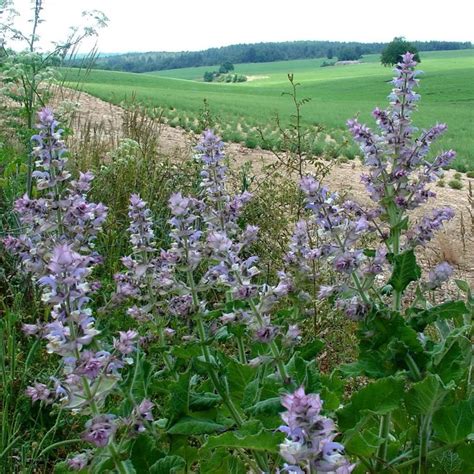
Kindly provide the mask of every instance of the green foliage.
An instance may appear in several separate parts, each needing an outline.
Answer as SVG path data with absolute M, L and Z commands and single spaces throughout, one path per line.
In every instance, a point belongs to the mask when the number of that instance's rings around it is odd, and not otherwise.
M 219 68 L 219 73 L 222 74 L 226 74 L 234 70 L 234 66 L 232 63 L 228 62 L 224 62 Z
M 339 61 L 351 61 L 358 60 L 361 58 L 362 54 L 362 50 L 361 48 L 357 46 L 356 47 L 344 46 L 340 51 L 337 56 Z
M 414 60 L 420 63 L 420 58 L 418 53 L 418 49 L 411 43 L 407 41 L 402 37 L 396 37 L 383 49 L 381 56 L 381 61 L 382 65 L 387 66 L 392 66 L 396 64 L 401 61 L 401 58 L 404 53 L 409 52 L 415 54 Z
M 334 56 L 339 57 L 344 49 L 356 50 L 361 54 L 380 54 L 385 45 L 384 43 L 371 43 L 320 41 L 294 41 L 292 42 L 240 44 L 194 52 L 162 52 L 130 53 L 99 57 L 96 62 L 96 68 L 116 71 L 137 72 L 145 72 L 192 67 L 192 68 L 213 66 L 227 62 L 235 64 L 245 63 L 285 61 L 298 59 L 326 57 L 331 60 Z M 422 42 L 416 41 L 415 45 L 419 51 L 432 51 L 459 50 L 472 48 L 471 42 L 436 41 L 428 41 Z M 77 64 L 78 60 L 71 63 Z
M 463 187 L 463 186 L 462 182 L 456 179 L 451 179 L 453 180 L 448 181 L 448 186 L 453 189 L 457 190 L 461 190 Z
M 413 250 L 409 250 L 393 257 L 393 261 L 394 267 L 392 275 L 388 283 L 396 291 L 402 293 L 410 283 L 419 279 L 421 275 L 421 269 L 417 264 L 415 255 Z

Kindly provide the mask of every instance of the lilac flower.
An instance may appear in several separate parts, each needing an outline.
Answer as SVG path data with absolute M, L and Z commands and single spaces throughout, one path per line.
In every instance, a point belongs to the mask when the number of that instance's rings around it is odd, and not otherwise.
M 29 336 L 36 335 L 41 332 L 42 327 L 41 323 L 38 322 L 38 324 L 23 324 L 22 326 L 22 330 L 24 334 Z
M 429 279 L 427 283 L 427 287 L 431 290 L 438 288 L 443 283 L 449 280 L 453 272 L 452 268 L 447 262 L 443 262 L 439 264 L 429 272 Z
M 117 428 L 113 415 L 101 415 L 93 418 L 86 423 L 86 430 L 82 436 L 84 440 L 98 447 L 103 447 L 109 444 L 111 438 L 114 434 Z
M 414 247 L 418 245 L 424 246 L 427 243 L 434 237 L 434 232 L 441 228 L 445 221 L 451 220 L 454 216 L 454 211 L 448 207 L 436 209 L 429 215 L 423 217 L 419 223 L 407 232 L 407 243 L 410 247 Z
M 349 274 L 353 272 L 358 266 L 362 256 L 362 253 L 359 251 L 353 252 L 355 251 L 349 251 L 337 257 L 334 262 L 334 266 L 337 271 L 343 273 L 347 273 Z
M 128 355 L 136 350 L 136 342 L 138 337 L 138 333 L 132 329 L 127 331 L 119 331 L 119 339 L 114 339 L 114 348 L 122 354 L 124 355 Z
M 278 332 L 278 328 L 272 325 L 263 325 L 256 330 L 255 335 L 256 340 L 260 342 L 265 343 L 267 344 L 273 340 Z
M 334 294 L 337 290 L 336 286 L 321 285 L 318 292 L 318 296 L 320 299 L 324 299 L 328 298 Z
M 345 452 L 343 444 L 327 440 L 321 443 L 321 454 L 318 460 L 314 464 L 317 472 L 334 472 L 337 474 L 349 474 L 354 469 L 356 465 L 349 462 L 344 456 Z
M 32 386 L 28 386 L 26 390 L 26 395 L 30 397 L 33 402 L 38 401 L 49 403 L 53 400 L 51 399 L 52 393 L 45 384 L 40 383 L 36 383 Z
M 354 296 L 347 299 L 338 299 L 335 304 L 336 308 L 340 310 L 350 319 L 354 321 L 358 321 L 362 319 L 365 314 L 367 314 L 368 309 L 367 305 L 362 302 L 358 296 Z
M 71 458 L 67 461 L 69 467 L 74 470 L 81 470 L 85 468 L 90 460 L 91 454 L 90 452 L 86 451 L 87 452 L 80 453 Z
M 318 394 L 306 394 L 304 388 L 300 387 L 294 393 L 283 395 L 281 404 L 288 410 L 280 415 L 285 424 L 278 429 L 286 434 L 286 439 L 280 446 L 280 455 L 289 463 L 284 467 L 283 472 L 302 472 L 301 467 L 309 464 L 314 468 L 318 467 L 319 471 L 324 472 L 323 461 L 331 465 L 334 471 L 338 467 L 349 464 L 343 456 L 344 448 L 338 443 L 332 441 L 337 431 L 334 422 L 330 419 L 321 415 L 323 403 Z M 333 452 L 333 448 L 337 448 L 339 456 Z
M 187 294 L 173 297 L 169 300 L 168 307 L 169 311 L 173 316 L 186 317 L 190 315 L 193 309 L 193 300 L 191 295 Z
M 132 415 L 132 420 L 133 428 L 136 433 L 143 433 L 146 429 L 145 422 L 152 422 L 154 419 L 152 414 L 152 410 L 155 405 L 150 400 L 144 399 L 140 404 L 134 408 Z
M 297 325 L 289 325 L 288 329 L 286 333 L 283 337 L 283 344 L 288 347 L 291 347 L 299 343 L 302 339 L 301 332 Z

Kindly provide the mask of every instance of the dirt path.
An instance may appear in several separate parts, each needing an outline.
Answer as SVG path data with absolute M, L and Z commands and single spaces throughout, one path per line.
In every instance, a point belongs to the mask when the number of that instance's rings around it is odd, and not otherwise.
M 474 235 L 468 210 L 469 204 L 467 188 L 469 179 L 464 174 L 463 179 L 464 188 L 460 190 L 454 190 L 448 187 L 443 188 L 435 187 L 437 197 L 421 210 L 425 212 L 436 207 L 451 206 L 456 212 L 456 216 L 435 239 L 422 255 L 423 266 L 428 266 L 443 260 L 449 261 L 456 269 L 456 278 L 466 278 L 474 286 Z M 73 128 L 80 127 L 81 121 L 89 121 L 97 125 L 101 124 L 111 136 L 120 137 L 122 126 L 124 111 L 121 107 L 111 104 L 85 93 L 71 95 L 72 91 L 65 91 L 63 97 L 80 103 L 79 111 L 73 122 Z M 362 202 L 367 199 L 364 188 L 359 178 L 360 174 L 364 171 L 364 166 L 357 160 L 347 163 L 342 163 L 333 168 L 327 179 L 328 186 L 333 190 L 346 193 L 355 200 Z M 160 143 L 159 148 L 162 153 L 177 153 L 183 156 L 188 156 L 192 152 L 193 136 L 182 129 L 173 127 L 163 124 L 161 128 Z M 263 150 L 249 149 L 239 144 L 229 143 L 226 147 L 226 152 L 235 162 L 237 166 L 249 161 L 253 162 L 254 170 L 258 173 L 264 164 L 269 164 L 275 161 L 275 157 L 273 153 Z M 464 225 L 466 230 L 463 245 L 461 216 L 463 216 Z M 453 177 L 454 171 L 449 170 L 446 174 L 446 183 Z

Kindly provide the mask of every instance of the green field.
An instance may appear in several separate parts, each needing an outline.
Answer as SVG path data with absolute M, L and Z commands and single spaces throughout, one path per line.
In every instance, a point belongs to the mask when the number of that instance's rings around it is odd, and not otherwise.
M 83 90 L 108 101 L 118 103 L 134 94 L 138 100 L 148 105 L 162 107 L 170 124 L 192 129 L 197 127 L 197 116 L 202 109 L 204 97 L 208 100 L 212 113 L 219 117 L 219 131 L 226 140 L 241 141 L 250 146 L 262 145 L 255 127 L 262 128 L 270 143 L 278 142 L 275 119 L 277 113 L 285 123 L 293 112 L 290 100 L 281 93 L 290 90 L 287 75 L 290 71 L 300 83 L 299 95 L 313 99 L 302 109 L 305 125 L 323 125 L 335 139 L 343 139 L 346 120 L 357 114 L 364 120 L 372 123 L 370 112 L 376 106 L 385 107 L 391 86 L 388 82 L 392 75 L 391 69 L 380 66 L 377 55 L 364 57 L 363 64 L 320 68 L 323 59 L 289 61 L 285 62 L 242 64 L 236 65 L 235 72 L 249 76 L 260 76 L 259 79 L 237 84 L 205 83 L 201 81 L 204 72 L 215 68 L 204 67 L 162 71 L 151 74 L 139 74 L 94 70 L 84 79 Z M 419 89 L 422 99 L 415 122 L 421 129 L 442 120 L 450 129 L 435 148 L 454 148 L 458 153 L 456 167 L 461 170 L 474 169 L 474 49 L 455 51 L 427 52 L 421 54 L 422 83 Z M 325 141 L 315 136 L 314 152 L 324 151 Z M 351 144 L 345 149 L 347 157 L 352 157 L 357 149 Z

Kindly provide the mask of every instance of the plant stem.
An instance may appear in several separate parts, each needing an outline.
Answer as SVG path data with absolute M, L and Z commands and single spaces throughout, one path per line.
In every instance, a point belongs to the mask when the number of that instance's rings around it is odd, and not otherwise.
M 430 435 L 431 420 L 431 416 L 421 416 L 420 437 L 420 450 L 418 459 L 419 471 L 422 474 L 428 474 L 428 450 Z
M 390 429 L 391 418 L 391 414 L 389 413 L 382 416 L 380 424 L 379 437 L 383 439 L 383 443 L 379 447 L 377 453 L 377 457 L 376 472 L 379 472 L 382 468 L 386 461 L 388 449 L 388 440 Z
M 441 453 L 447 450 L 451 449 L 464 442 L 464 440 L 458 442 L 446 445 L 435 449 L 426 453 L 426 460 Z M 398 458 L 391 461 L 388 465 L 395 465 L 398 472 L 420 461 L 418 456 L 397 465 L 396 462 Z M 415 453 L 406 453 L 405 457 L 409 455 Z
M 405 360 L 414 378 L 414 379 L 418 381 L 422 379 L 422 376 L 420 371 L 416 363 L 412 357 L 408 352 L 405 359 Z
M 238 335 L 237 339 L 237 343 L 239 354 L 239 359 L 242 364 L 246 364 L 247 362 L 247 360 L 244 346 L 242 337 Z
M 281 355 L 279 350 L 276 344 L 273 340 L 269 342 L 269 346 L 273 356 L 279 372 L 281 378 L 284 384 L 288 384 L 290 379 L 287 372 L 282 360 L 281 359 Z M 251 308 L 260 326 L 264 326 L 264 321 L 262 316 L 260 312 L 255 304 L 251 298 L 249 302 Z

